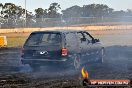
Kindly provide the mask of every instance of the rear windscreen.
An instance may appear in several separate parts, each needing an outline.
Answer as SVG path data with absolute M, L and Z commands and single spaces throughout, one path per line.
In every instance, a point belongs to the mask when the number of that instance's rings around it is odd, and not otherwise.
M 59 33 L 32 33 L 27 40 L 25 44 L 27 46 L 39 46 L 52 45 L 57 45 L 61 43 L 61 34 Z

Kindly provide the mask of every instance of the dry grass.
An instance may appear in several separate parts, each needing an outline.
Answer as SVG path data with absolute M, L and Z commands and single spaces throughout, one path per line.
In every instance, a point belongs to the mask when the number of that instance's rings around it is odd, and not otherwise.
M 95 30 L 91 31 L 87 31 L 94 36 L 96 38 L 100 39 L 103 43 L 105 46 L 116 45 L 132 45 L 132 30 L 96 30 L 96 31 Z M 22 33 L 6 33 L 0 34 L 1 35 L 7 36 L 8 43 L 8 47 L 19 47 L 23 45 L 28 36 L 29 36 L 30 32 L 29 33 L 25 33 L 21 32 Z
M 3 36 L 7 36 L 7 43 L 8 43 L 7 47 L 21 47 L 22 46 L 29 35 L 31 33 L 1 33 L 0 35 Z
M 40 31 L 49 30 L 53 30 L 60 29 L 58 30 L 65 29 L 71 29 L 82 30 L 86 30 L 91 31 L 91 30 L 95 31 L 99 31 L 102 30 L 100 31 L 113 30 L 131 30 L 132 29 L 132 25 L 124 24 L 120 25 L 122 24 L 118 25 L 114 25 L 110 24 L 111 25 L 78 25 L 70 26 L 66 27 L 68 26 L 62 27 L 54 27 L 40 28 L 22 28 L 8 29 L 0 29 L 0 33 L 24 33 L 22 32 L 27 33 L 34 31 Z
M 21 47 L 24 43 L 27 37 L 9 37 L 7 38 L 8 46 L 9 47 Z
M 17 37 L 19 38 L 15 37 L 13 38 L 7 38 L 8 44 L 7 46 L 10 47 L 21 47 L 24 43 L 26 39 L 25 37 Z

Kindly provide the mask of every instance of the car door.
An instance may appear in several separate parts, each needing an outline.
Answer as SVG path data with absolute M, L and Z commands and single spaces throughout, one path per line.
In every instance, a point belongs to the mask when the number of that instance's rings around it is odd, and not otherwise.
M 68 50 L 69 54 L 74 54 L 79 52 L 79 49 L 77 41 L 76 34 L 75 32 L 69 32 L 67 33 L 66 34 L 66 47 Z
M 78 41 L 80 52 L 81 50 L 81 55 L 82 61 L 80 62 L 84 63 L 87 62 L 89 58 L 87 58 L 87 55 L 89 55 L 90 47 L 88 44 L 88 41 L 86 39 L 84 34 L 82 33 L 84 32 L 77 32 Z
M 88 42 L 88 44 L 90 47 L 90 53 L 89 54 L 93 56 L 97 54 L 99 52 L 100 48 L 100 43 L 94 41 L 94 39 L 88 32 L 84 32 L 84 34 Z

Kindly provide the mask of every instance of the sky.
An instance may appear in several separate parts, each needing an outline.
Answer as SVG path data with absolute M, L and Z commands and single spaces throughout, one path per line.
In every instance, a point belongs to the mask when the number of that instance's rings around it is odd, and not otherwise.
M 26 3 L 27 9 L 27 10 L 33 12 L 34 14 L 34 9 L 38 8 L 42 8 L 47 9 L 51 3 L 56 2 L 60 4 L 61 6 L 61 10 L 63 10 L 74 5 L 83 6 L 83 5 L 94 4 L 92 3 L 97 4 L 105 4 L 109 6 L 110 8 L 114 8 L 116 10 L 123 10 L 132 9 L 132 0 L 26 0 L 27 4 Z M 24 9 L 25 5 L 24 2 L 26 1 L 24 0 L 0 0 L 0 3 L 8 3 L 6 2 L 10 3 L 14 3 L 19 6 L 22 6 Z

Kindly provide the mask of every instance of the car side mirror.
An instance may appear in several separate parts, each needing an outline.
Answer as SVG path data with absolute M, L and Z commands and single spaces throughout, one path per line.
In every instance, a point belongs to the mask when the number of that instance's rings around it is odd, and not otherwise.
M 100 40 L 98 39 L 94 39 L 93 38 L 92 43 L 100 42 Z
M 100 40 L 98 39 L 94 39 L 95 44 L 96 42 L 100 42 Z

